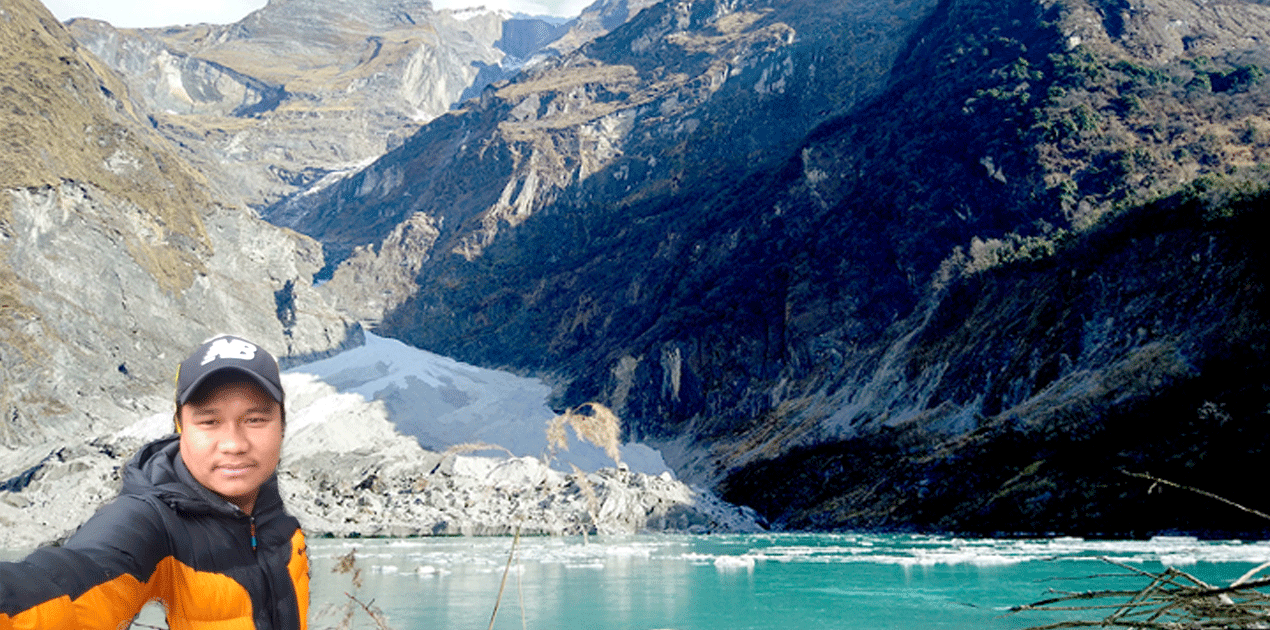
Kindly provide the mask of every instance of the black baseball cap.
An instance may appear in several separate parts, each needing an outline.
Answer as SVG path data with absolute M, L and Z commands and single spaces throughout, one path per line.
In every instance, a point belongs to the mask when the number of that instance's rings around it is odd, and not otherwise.
M 241 372 L 261 387 L 275 400 L 281 404 L 284 398 L 277 361 L 271 354 L 255 344 L 239 337 L 228 335 L 220 335 L 207 340 L 179 365 L 176 380 L 176 403 L 178 407 L 186 403 L 206 380 L 215 374 L 229 370 Z

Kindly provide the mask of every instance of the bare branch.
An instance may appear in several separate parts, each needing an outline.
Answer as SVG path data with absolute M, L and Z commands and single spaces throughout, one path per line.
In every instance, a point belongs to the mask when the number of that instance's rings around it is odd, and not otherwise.
M 501 603 L 501 599 L 506 585 L 506 581 L 515 557 L 518 545 L 520 534 L 520 525 L 518 524 L 515 531 L 512 548 L 504 571 L 491 617 L 488 629 L 492 630 L 494 625 L 499 607 Z
M 369 603 L 365 603 L 353 595 L 346 592 L 346 596 L 361 607 L 372 619 L 380 630 L 392 630 L 383 617 L 382 612 L 375 608 L 371 608 L 374 602 L 373 598 Z
M 1270 515 L 1242 505 L 1230 500 L 1210 492 L 1163 479 L 1158 478 L 1146 473 L 1136 473 L 1121 469 L 1120 472 L 1125 475 L 1153 482 L 1153 487 L 1160 485 L 1164 485 L 1179 489 L 1185 490 L 1210 498 L 1266 520 L 1270 520 Z

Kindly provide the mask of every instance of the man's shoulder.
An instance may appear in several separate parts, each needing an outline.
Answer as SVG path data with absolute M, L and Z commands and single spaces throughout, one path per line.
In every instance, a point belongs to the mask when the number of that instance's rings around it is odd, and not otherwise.
M 66 546 L 71 547 L 96 545 L 102 540 L 132 540 L 142 544 L 154 544 L 156 536 L 161 536 L 166 528 L 165 521 L 173 511 L 155 496 L 129 494 L 122 494 L 104 505 L 67 540 Z

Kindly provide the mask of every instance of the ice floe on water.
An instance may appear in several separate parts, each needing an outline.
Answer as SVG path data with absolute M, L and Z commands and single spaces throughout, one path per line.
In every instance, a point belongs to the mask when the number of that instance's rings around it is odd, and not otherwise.
M 983 539 L 915 535 L 762 533 L 758 534 L 650 534 L 615 536 L 385 540 L 311 540 L 315 604 L 348 602 L 349 576 L 331 577 L 329 568 L 356 546 L 366 581 L 363 592 L 404 627 L 485 627 L 498 596 L 512 620 L 505 627 L 518 627 L 524 614 L 529 628 L 583 627 L 596 630 L 643 630 L 653 628 L 836 628 L 844 630 L 887 628 L 945 628 L 949 630 L 1010 630 L 1060 621 L 1067 617 L 1007 617 L 1013 607 L 1053 596 L 1051 590 L 1142 589 L 1165 562 L 1196 562 L 1184 570 L 1209 584 L 1229 584 L 1270 557 L 1270 543 L 1166 538 L 1120 541 L 1071 538 Z M 1102 558 L 1114 558 L 1144 574 L 1105 565 Z
M 739 556 L 719 556 L 714 559 L 713 564 L 716 569 L 723 571 L 753 570 L 755 566 L 755 557 L 748 555 L 743 555 Z
M 420 565 L 414 571 L 415 575 L 422 577 L 436 577 L 445 575 L 452 572 L 429 565 Z
M 1178 566 L 1205 563 L 1260 563 L 1270 559 L 1270 541 L 1203 541 L 1192 538 L 1169 537 L 1146 540 L 1088 540 L 1077 538 L 990 539 L 874 534 L 799 534 L 777 533 L 698 536 L 674 534 L 579 538 L 569 537 L 520 539 L 516 554 L 517 563 L 560 566 L 569 569 L 603 569 L 631 563 L 680 563 L 687 566 L 711 567 L 720 572 L 751 571 L 768 563 L 791 564 L 859 564 L 894 565 L 907 570 L 940 567 L 1001 567 L 1044 562 L 1100 562 L 1103 558 L 1130 564 Z M 353 547 L 363 546 L 365 555 L 380 564 L 382 550 L 389 549 L 407 574 L 422 566 L 452 569 L 480 567 L 501 571 L 512 545 L 511 538 L 476 538 L 459 543 L 446 540 L 392 541 L 314 541 L 314 555 L 341 555 Z

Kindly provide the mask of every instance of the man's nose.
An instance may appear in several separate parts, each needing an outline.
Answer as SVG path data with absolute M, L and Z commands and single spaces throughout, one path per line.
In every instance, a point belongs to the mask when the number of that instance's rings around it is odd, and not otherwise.
M 246 450 L 247 441 L 245 429 L 240 423 L 232 422 L 227 426 L 225 431 L 221 436 L 218 446 L 221 451 L 230 452 L 241 452 Z

